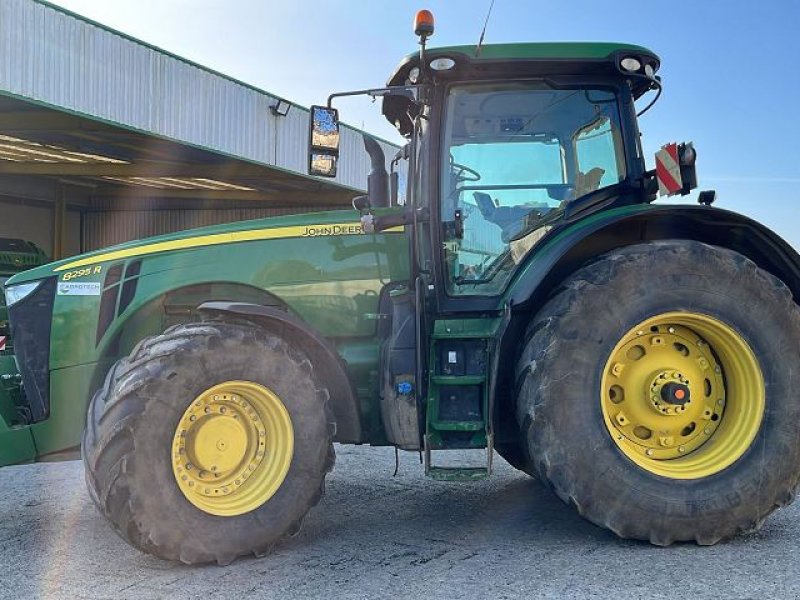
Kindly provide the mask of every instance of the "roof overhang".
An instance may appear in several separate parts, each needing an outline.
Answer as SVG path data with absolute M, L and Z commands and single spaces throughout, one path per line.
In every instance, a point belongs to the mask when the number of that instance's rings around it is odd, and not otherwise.
M 244 159 L 96 119 L 60 108 L 9 95 L 0 95 L 0 178 L 48 178 L 56 182 L 80 186 L 89 190 L 90 204 L 101 209 L 124 206 L 130 209 L 141 203 L 170 206 L 187 201 L 196 206 L 199 200 L 206 206 L 267 206 L 277 208 L 303 208 L 348 205 L 358 190 L 261 163 L 250 162 Z

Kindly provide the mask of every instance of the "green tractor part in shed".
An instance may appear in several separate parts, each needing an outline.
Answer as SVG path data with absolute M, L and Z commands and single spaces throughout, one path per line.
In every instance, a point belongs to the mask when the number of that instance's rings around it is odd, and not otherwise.
M 48 259 L 44 252 L 31 242 L 12 238 L 0 238 L 0 464 L 11 464 L 35 459 L 36 455 L 29 429 L 23 425 L 30 420 L 25 411 L 26 405 L 21 393 L 21 379 L 14 356 L 14 346 L 9 326 L 8 313 L 3 292 L 6 281 L 12 276 L 25 270 L 47 263 Z
M 640 143 L 636 101 L 661 88 L 658 56 L 639 46 L 605 43 L 523 44 L 424 48 L 434 24 L 424 10 L 416 27 L 422 50 L 402 60 L 385 87 L 333 95 L 326 105 L 311 109 L 309 170 L 318 177 L 334 175 L 339 159 L 336 96 L 364 93 L 383 100 L 383 113 L 409 142 L 388 163 L 374 140 L 363 140 L 373 162 L 366 195 L 345 210 L 227 224 L 133 242 L 42 266 L 11 278 L 6 291 L 24 389 L 25 431 L 36 443 L 37 460 L 76 455 L 80 440 L 88 487 L 94 502 L 121 536 L 140 550 L 184 563 L 229 562 L 242 555 L 266 553 L 285 536 L 293 534 L 323 493 L 325 477 L 334 464 L 334 443 L 385 445 L 423 454 L 425 473 L 435 479 L 469 481 L 491 476 L 494 450 L 514 466 L 540 479 L 585 518 L 622 536 L 665 545 L 681 540 L 707 544 L 759 527 L 770 512 L 794 500 L 800 474 L 800 309 L 800 256 L 773 232 L 747 217 L 711 206 L 714 192 L 701 192 L 697 205 L 654 205 L 657 194 L 687 194 L 696 186 L 692 144 L 666 144 L 649 171 Z M 481 461 L 471 466 L 447 466 L 448 451 L 477 448 Z M 7 432 L 0 440 L 3 448 L 15 444 Z

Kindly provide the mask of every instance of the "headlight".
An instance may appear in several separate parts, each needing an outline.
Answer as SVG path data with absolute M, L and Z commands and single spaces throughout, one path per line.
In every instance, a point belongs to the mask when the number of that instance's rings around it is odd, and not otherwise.
M 5 290 L 6 305 L 10 307 L 27 297 L 31 294 L 41 285 L 42 281 L 37 281 L 35 282 L 15 285 L 6 287 Z
M 634 57 L 625 57 L 620 61 L 620 65 L 625 71 L 632 72 L 636 72 L 640 70 L 642 66 L 642 64 L 640 60 Z

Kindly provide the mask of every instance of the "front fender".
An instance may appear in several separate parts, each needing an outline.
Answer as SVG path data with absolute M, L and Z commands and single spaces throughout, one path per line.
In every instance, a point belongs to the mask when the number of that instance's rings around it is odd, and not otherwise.
M 234 318 L 251 322 L 272 332 L 299 348 L 306 353 L 328 389 L 331 406 L 336 422 L 334 441 L 356 443 L 362 441 L 362 431 L 357 398 L 349 379 L 344 365 L 336 350 L 317 332 L 306 323 L 285 310 L 277 307 L 237 302 L 206 302 L 199 306 L 197 310 L 203 318 Z

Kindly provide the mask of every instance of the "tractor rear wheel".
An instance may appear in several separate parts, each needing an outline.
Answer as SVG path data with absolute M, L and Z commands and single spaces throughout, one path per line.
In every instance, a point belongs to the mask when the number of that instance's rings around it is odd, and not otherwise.
M 325 475 L 333 467 L 333 420 L 327 406 L 328 394 L 319 382 L 307 357 L 283 339 L 254 326 L 216 322 L 182 324 L 139 343 L 130 356 L 114 365 L 91 403 L 82 448 L 87 482 L 92 499 L 122 537 L 137 548 L 160 557 L 189 564 L 212 562 L 227 564 L 243 554 L 266 554 L 277 540 L 298 530 L 305 514 L 322 496 Z
M 796 391 L 800 386 L 800 312 L 785 284 L 736 252 L 695 242 L 671 240 L 631 246 L 605 255 L 570 276 L 530 324 L 519 364 L 518 419 L 538 476 L 584 517 L 622 537 L 647 540 L 660 546 L 683 540 L 709 545 L 738 533 L 757 529 L 770 512 L 794 500 L 800 477 L 800 403 Z

